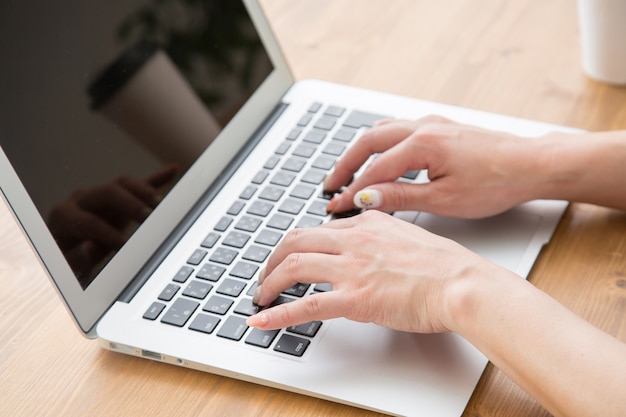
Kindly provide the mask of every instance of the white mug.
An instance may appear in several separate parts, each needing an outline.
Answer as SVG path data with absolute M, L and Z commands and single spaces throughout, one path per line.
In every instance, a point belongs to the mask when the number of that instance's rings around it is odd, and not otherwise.
M 582 63 L 583 69 L 588 76 L 599 81 L 617 85 L 626 85 L 626 0 L 578 0 L 579 27 L 581 42 Z

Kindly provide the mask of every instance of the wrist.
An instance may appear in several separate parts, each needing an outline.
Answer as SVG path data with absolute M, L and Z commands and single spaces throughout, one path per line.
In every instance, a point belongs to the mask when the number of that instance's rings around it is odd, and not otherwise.
M 493 317 L 494 313 L 506 308 L 506 299 L 513 291 L 520 290 L 518 286 L 528 284 L 525 280 L 512 272 L 491 263 L 481 258 L 481 261 L 470 268 L 458 278 L 448 284 L 444 292 L 444 299 L 442 316 L 442 323 L 448 331 L 457 333 L 471 340 L 476 336 L 476 332 L 480 332 L 480 327 L 484 325 L 487 317 Z

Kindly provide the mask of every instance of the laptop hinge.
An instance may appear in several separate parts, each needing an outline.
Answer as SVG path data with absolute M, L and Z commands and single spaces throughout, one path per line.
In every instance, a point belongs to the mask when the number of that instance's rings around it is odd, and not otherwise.
M 273 110 L 259 127 L 251 136 L 243 147 L 200 198 L 150 258 L 139 272 L 122 292 L 117 300 L 127 303 L 131 301 L 167 255 L 194 223 L 247 157 L 289 105 L 281 102 Z

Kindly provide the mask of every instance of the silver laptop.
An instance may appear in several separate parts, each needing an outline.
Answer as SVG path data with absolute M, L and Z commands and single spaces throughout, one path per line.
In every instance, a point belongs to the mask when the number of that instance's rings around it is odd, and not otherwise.
M 258 272 L 275 246 L 292 227 L 311 227 L 332 220 L 325 212 L 326 197 L 321 190 L 322 177 L 371 124 L 380 117 L 417 118 L 433 113 L 464 122 L 532 137 L 560 127 L 318 81 L 294 81 L 257 2 L 208 1 L 201 9 L 159 10 L 165 2 L 98 2 L 87 7 L 80 1 L 17 3 L 0 17 L 0 87 L 0 183 L 3 196 L 82 333 L 114 351 L 227 376 L 381 412 L 400 415 L 458 416 L 463 412 L 488 360 L 464 339 L 455 334 L 415 335 L 340 319 L 310 323 L 274 332 L 262 332 L 245 326 L 245 318 L 257 310 L 251 300 Z M 526 277 L 543 245 L 548 242 L 567 204 L 560 201 L 533 201 L 489 219 L 471 221 L 437 217 L 426 213 L 402 212 L 394 215 L 456 240 L 489 259 Z M 332 291 L 321 276 L 319 285 L 295 285 L 275 302 L 287 302 L 317 291 Z M 398 181 L 427 181 L 426 172 L 410 172 Z

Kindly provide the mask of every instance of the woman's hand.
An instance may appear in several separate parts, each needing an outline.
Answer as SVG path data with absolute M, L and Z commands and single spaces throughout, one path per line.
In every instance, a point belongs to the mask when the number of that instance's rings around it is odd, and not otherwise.
M 297 283 L 331 283 L 332 291 L 311 295 L 295 301 L 266 309 L 249 319 L 248 324 L 264 329 L 280 328 L 315 320 L 343 317 L 361 322 L 371 322 L 399 330 L 414 332 L 442 332 L 451 330 L 449 296 L 453 284 L 476 276 L 489 265 L 487 261 L 452 241 L 432 234 L 414 225 L 377 211 L 370 211 L 351 218 L 336 220 L 316 228 L 297 229 L 290 232 L 272 254 L 262 275 L 254 300 L 259 305 L 268 305 L 283 291 Z
M 414 121 L 390 120 L 380 122 L 361 137 L 337 163 L 334 171 L 325 181 L 325 190 L 338 190 L 349 182 L 355 173 L 375 154 L 379 154 L 341 194 L 337 194 L 328 205 L 328 212 L 335 213 L 346 211 L 356 206 L 363 208 L 374 208 L 386 211 L 412 210 L 425 211 L 441 215 L 468 218 L 477 218 L 498 214 L 520 203 L 537 197 L 539 185 L 544 179 L 542 171 L 551 159 L 551 142 L 519 137 L 506 133 L 489 131 L 477 127 L 462 125 L 440 117 L 433 116 Z M 408 170 L 428 170 L 429 183 L 422 184 L 411 184 L 395 181 Z

